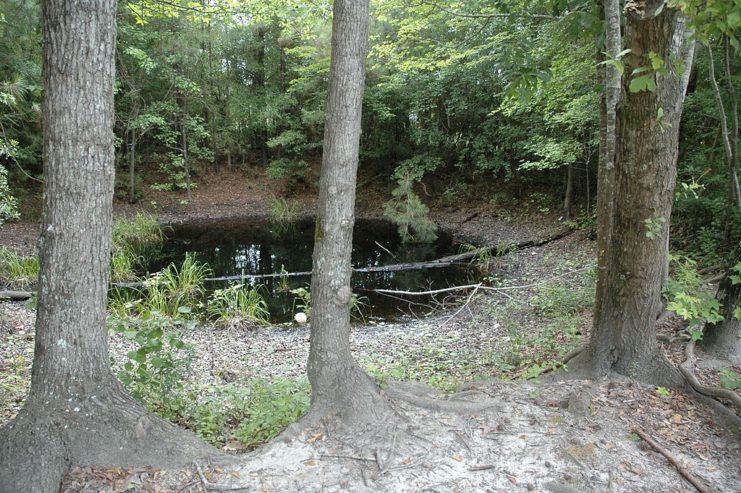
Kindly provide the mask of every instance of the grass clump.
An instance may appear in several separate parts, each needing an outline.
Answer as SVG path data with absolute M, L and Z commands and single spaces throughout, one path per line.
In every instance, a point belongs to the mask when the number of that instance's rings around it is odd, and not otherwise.
M 153 216 L 144 214 L 138 214 L 134 217 L 121 219 L 114 222 L 112 236 L 112 241 L 114 250 L 127 250 L 139 257 L 150 259 L 159 253 L 165 238 L 163 230 L 161 226 Z
M 117 220 L 113 226 L 112 241 L 113 249 L 110 270 L 110 281 L 115 282 L 122 282 L 131 281 L 137 279 L 136 270 L 142 268 L 159 254 L 164 240 L 164 232 L 155 218 L 149 215 L 138 214 L 134 217 Z
M 19 289 L 27 289 L 35 286 L 38 277 L 39 267 L 39 262 L 37 257 L 29 257 L 23 256 L 4 246 L 0 246 L 0 282 L 5 285 Z
M 215 290 L 208 302 L 207 309 L 208 315 L 217 319 L 220 324 L 227 326 L 241 325 L 245 323 L 252 324 L 268 324 L 270 314 L 267 303 L 260 293 L 255 289 L 239 284 L 234 284 L 224 289 Z
M 180 269 L 175 264 L 171 264 L 145 281 L 145 303 L 148 309 L 175 318 L 192 313 L 205 293 L 204 282 L 205 278 L 211 274 L 211 270 L 207 264 L 198 261 L 196 255 L 191 253 L 187 253 Z
M 286 199 L 282 197 L 275 197 L 270 200 L 269 207 L 269 213 L 270 221 L 276 229 L 278 233 L 284 233 L 290 230 L 299 217 L 301 212 L 302 207 L 300 203 L 296 201 Z

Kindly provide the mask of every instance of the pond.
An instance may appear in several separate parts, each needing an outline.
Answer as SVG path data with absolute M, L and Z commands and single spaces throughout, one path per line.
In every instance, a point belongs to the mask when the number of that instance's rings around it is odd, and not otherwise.
M 308 272 L 312 269 L 314 221 L 297 222 L 282 228 L 276 227 L 265 221 L 219 221 L 192 225 L 176 226 L 169 231 L 163 257 L 151 269 L 156 270 L 172 262 L 180 265 L 186 252 L 195 252 L 200 260 L 209 264 L 215 277 L 245 276 L 245 281 L 254 286 L 258 286 L 269 305 L 273 321 L 280 322 L 293 319 L 297 295 L 289 291 L 298 288 L 309 288 L 310 276 L 278 276 L 255 279 L 250 277 L 284 273 Z M 394 297 L 373 292 L 373 289 L 416 291 L 444 288 L 474 282 L 481 274 L 462 264 L 443 268 L 410 270 L 391 272 L 354 272 L 352 279 L 353 291 L 361 297 L 365 319 L 374 320 L 395 320 L 407 315 L 419 315 L 428 311 L 432 300 L 428 299 Z M 352 262 L 353 268 L 377 267 L 386 265 L 428 261 L 460 253 L 463 246 L 450 235 L 440 231 L 437 242 L 429 244 L 402 244 L 394 224 L 380 220 L 357 220 L 354 231 Z M 213 288 L 223 287 L 224 283 L 212 282 Z

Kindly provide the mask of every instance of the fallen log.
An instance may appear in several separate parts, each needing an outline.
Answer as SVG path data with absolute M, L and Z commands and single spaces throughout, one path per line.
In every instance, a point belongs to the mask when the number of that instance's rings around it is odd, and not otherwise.
M 0 293 L 0 299 L 8 299 L 12 301 L 21 301 L 29 299 L 33 296 L 34 292 L 24 291 L 6 290 L 2 290 Z

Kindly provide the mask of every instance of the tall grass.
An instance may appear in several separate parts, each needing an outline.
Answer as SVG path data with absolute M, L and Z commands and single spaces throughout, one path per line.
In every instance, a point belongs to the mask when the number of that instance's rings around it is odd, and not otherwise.
M 135 217 L 117 220 L 113 226 L 112 240 L 113 250 L 110 269 L 110 278 L 112 282 L 120 282 L 131 281 L 137 279 L 136 272 L 159 254 L 164 240 L 164 234 L 162 228 L 154 217 L 138 213 Z
M 195 254 L 186 252 L 186 256 L 180 268 L 173 264 L 153 275 L 145 281 L 144 285 L 146 289 L 146 298 L 145 302 L 150 310 L 156 311 L 162 314 L 175 317 L 191 313 L 205 293 L 204 284 L 204 279 L 212 273 L 207 264 L 198 261 Z
M 126 218 L 115 221 L 113 228 L 112 238 L 114 250 L 125 250 L 129 251 L 138 257 L 142 257 L 147 260 L 158 254 L 162 246 L 164 239 L 164 233 L 161 226 L 153 216 L 144 214 L 138 214 L 132 218 Z
M 266 324 L 269 320 L 269 312 L 267 303 L 258 291 L 242 284 L 236 284 L 223 289 L 215 290 L 208 304 L 207 313 L 218 320 L 220 324 L 231 326 L 245 323 L 258 324 Z
M 37 257 L 28 257 L 20 255 L 5 246 L 0 246 L 0 283 L 18 289 L 27 289 L 35 286 L 38 277 L 39 267 L 39 262 Z
M 275 197 L 271 199 L 269 206 L 269 211 L 270 221 L 279 233 L 283 233 L 289 231 L 300 215 L 301 210 L 301 206 L 298 202 L 280 197 Z

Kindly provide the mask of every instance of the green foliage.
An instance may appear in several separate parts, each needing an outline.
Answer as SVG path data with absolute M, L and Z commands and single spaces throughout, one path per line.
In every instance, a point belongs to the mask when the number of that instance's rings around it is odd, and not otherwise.
M 137 279 L 136 271 L 144 266 L 158 255 L 164 241 L 164 232 L 155 217 L 144 214 L 138 214 L 132 218 L 125 218 L 114 221 L 112 235 L 113 252 L 111 260 L 110 277 L 112 282 L 122 282 Z
M 671 394 L 669 390 L 667 388 L 663 387 L 656 387 L 655 391 L 658 396 L 663 397 L 669 397 Z
M 291 228 L 299 218 L 302 210 L 302 206 L 299 202 L 281 197 L 275 197 L 270 200 L 269 207 L 269 214 L 270 220 L 279 233 L 283 233 L 291 229 Z
M 207 314 L 217 319 L 219 323 L 226 325 L 259 324 L 268 324 L 270 314 L 265 300 L 256 289 L 239 284 L 233 284 L 226 288 L 215 290 L 207 302 Z
M 150 409 L 159 412 L 169 407 L 168 396 L 183 387 L 183 382 L 190 368 L 192 347 L 184 342 L 175 327 L 186 325 L 182 321 L 165 316 L 155 311 L 146 311 L 134 318 L 125 318 L 109 317 L 109 326 L 135 345 L 136 349 L 127 353 L 128 361 L 124 362 L 118 374 L 120 380 L 124 383 L 135 398 L 145 401 Z
M 269 178 L 276 180 L 286 180 L 286 186 L 289 193 L 295 190 L 299 182 L 304 181 L 310 169 L 309 165 L 303 160 L 296 160 L 285 158 L 281 158 L 270 162 L 266 171 Z
M 732 369 L 730 368 L 724 368 L 719 371 L 720 383 L 722 387 L 731 390 L 741 389 L 741 375 Z
M 182 265 L 179 269 L 175 264 L 171 264 L 161 271 L 151 275 L 148 279 L 144 281 L 145 297 L 142 303 L 148 311 L 155 311 L 161 314 L 175 318 L 192 315 L 204 294 L 204 279 L 210 275 L 211 271 L 207 265 L 198 261 L 196 255 L 191 253 L 187 253 Z
M 286 379 L 274 381 L 271 385 L 261 381 L 254 382 L 250 389 L 250 406 L 247 410 L 241 423 L 235 430 L 234 434 L 237 439 L 249 448 L 253 448 L 273 438 L 288 425 L 296 421 L 308 410 L 310 403 L 310 397 L 308 381 L 304 379 L 293 380 Z
M 684 256 L 671 255 L 670 259 L 673 267 L 673 272 L 664 290 L 664 294 L 667 300 L 667 309 L 674 312 L 688 322 L 690 331 L 694 340 L 699 340 L 702 335 L 701 326 L 706 323 L 715 323 L 723 320 L 721 313 L 721 307 L 714 295 L 706 286 L 697 270 L 697 262 Z
M 34 286 L 37 281 L 39 269 L 38 257 L 26 257 L 22 256 L 5 246 L 0 246 L 0 283 L 20 289 L 25 289 Z
M 666 218 L 662 217 L 651 217 L 644 219 L 645 235 L 649 240 L 653 240 L 659 238 L 665 223 L 666 223 Z
M 397 184 L 396 188 L 392 192 L 392 199 L 384 205 L 384 215 L 397 225 L 402 242 L 426 243 L 435 241 L 437 237 L 435 224 L 427 215 L 429 210 L 413 189 L 415 183 L 421 181 L 426 172 L 436 169 L 439 164 L 439 159 L 419 157 L 403 162 L 396 170 L 394 174 Z
M 7 182 L 7 169 L 0 163 L 0 226 L 6 222 L 11 220 L 18 219 L 20 215 L 17 209 L 17 201 L 13 195 L 12 195 Z M 3 149 L 0 145 L 0 157 L 2 157 L 4 153 Z
M 23 355 L 16 355 L 5 359 L 3 363 L 3 370 L 0 374 L 0 415 L 6 418 L 9 418 L 16 415 L 28 393 L 28 389 L 30 382 L 31 360 L 27 357 Z
M 294 313 L 299 311 L 304 312 L 310 320 L 311 308 L 311 294 L 308 287 L 298 287 L 300 288 L 291 289 L 290 293 L 294 295 L 293 308 Z

